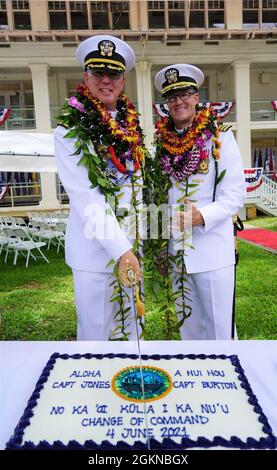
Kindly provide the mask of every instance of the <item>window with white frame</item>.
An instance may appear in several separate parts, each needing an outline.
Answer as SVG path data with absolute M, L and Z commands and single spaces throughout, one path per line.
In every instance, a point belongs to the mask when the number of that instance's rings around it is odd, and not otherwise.
M 88 21 L 87 6 L 87 2 L 85 1 L 71 1 L 70 4 L 71 30 L 76 30 L 80 29 L 84 30 L 88 29 Z
M 185 28 L 185 2 L 183 1 L 168 1 L 168 24 L 169 28 Z
M 208 0 L 208 28 L 213 28 L 224 29 L 225 27 L 225 11 L 224 0 Z
M 148 1 L 148 18 L 149 28 L 158 28 L 160 29 L 167 28 L 225 28 L 225 0 L 192 0 L 190 1 Z
M 277 28 L 277 0 L 262 0 L 262 28 L 267 29 Z
M 243 18 L 243 28 L 247 29 L 259 28 L 260 21 L 259 20 L 259 0 L 243 0 L 243 12 L 242 10 Z
M 129 29 L 129 3 L 130 2 L 126 1 L 121 2 L 111 1 L 110 4 L 111 8 L 112 20 L 112 29 Z
M 12 3 L 13 14 L 14 20 L 14 28 L 17 30 L 30 30 L 31 28 L 31 19 L 30 12 L 29 1 L 13 0 Z
M 110 24 L 111 20 L 110 17 L 109 6 L 109 2 L 105 1 L 97 2 L 92 1 L 91 4 L 92 24 L 92 28 L 96 30 L 107 30 L 111 29 Z
M 6 30 L 8 29 L 8 25 L 7 8 L 6 2 L 5 0 L 1 0 L 0 3 L 0 30 Z
M 200 1 L 196 0 L 197 1 L 190 1 L 189 4 L 189 28 L 204 28 L 205 26 L 205 2 L 204 0 Z
M 165 27 L 165 2 L 163 1 L 148 1 L 148 25 L 149 29 L 164 29 Z
M 130 28 L 129 21 L 129 1 L 103 1 L 101 2 L 91 2 L 92 28 L 94 29 L 101 30 L 105 29 L 110 30 L 121 30 Z
M 64 30 L 68 29 L 67 21 L 66 6 L 66 2 L 64 1 L 48 1 L 49 23 L 50 29 L 57 30 Z

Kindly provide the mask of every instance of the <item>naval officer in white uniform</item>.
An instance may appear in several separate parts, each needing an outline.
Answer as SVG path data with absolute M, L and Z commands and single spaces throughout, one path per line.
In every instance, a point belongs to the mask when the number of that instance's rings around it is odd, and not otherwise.
M 168 198 L 169 205 L 176 204 L 184 194 L 179 187 L 192 184 L 188 191 L 195 191 L 192 196 L 184 199 L 187 211 L 180 211 L 177 215 L 177 226 L 182 231 L 192 225 L 191 247 L 185 250 L 184 260 L 187 286 L 190 288 L 188 304 L 191 309 L 191 315 L 185 319 L 180 328 L 182 340 L 222 340 L 231 339 L 232 323 L 232 311 L 234 287 L 234 268 L 235 258 L 232 216 L 243 206 L 245 195 L 245 183 L 242 161 L 238 147 L 232 132 L 227 126 L 217 124 L 208 111 L 203 111 L 198 107 L 199 99 L 198 90 L 205 77 L 200 69 L 189 64 L 175 64 L 164 68 L 158 72 L 155 78 L 155 87 L 161 92 L 167 103 L 170 116 L 167 121 L 158 131 L 159 151 L 156 156 L 162 163 L 163 173 L 168 175 L 171 182 Z M 178 286 L 174 283 L 175 291 Z
M 120 193 L 120 205 L 124 207 L 130 205 L 133 192 L 132 179 L 139 171 L 139 153 L 135 149 L 141 145 L 141 132 L 138 122 L 130 124 L 135 112 L 127 97 L 122 98 L 125 75 L 135 64 L 134 51 L 123 41 L 113 36 L 99 35 L 90 38 L 81 43 L 77 50 L 76 55 L 79 62 L 84 67 L 83 82 L 77 90 L 76 95 L 68 100 L 58 126 L 55 132 L 55 150 L 58 173 L 70 199 L 70 211 L 65 243 L 65 251 L 66 261 L 73 271 L 76 307 L 78 320 L 77 340 L 109 340 L 114 332 L 113 339 L 135 339 L 135 324 L 131 298 L 124 306 L 121 319 L 119 314 L 114 318 L 119 307 L 117 302 L 109 302 L 113 292 L 111 276 L 112 266 L 106 267 L 112 258 L 118 265 L 119 280 L 126 281 L 126 267 L 132 267 L 138 281 L 142 278 L 138 259 L 132 251 L 133 243 L 118 222 L 114 207 L 110 206 L 107 199 L 107 187 L 118 188 L 113 194 L 116 198 Z M 125 140 L 128 133 L 129 141 Z

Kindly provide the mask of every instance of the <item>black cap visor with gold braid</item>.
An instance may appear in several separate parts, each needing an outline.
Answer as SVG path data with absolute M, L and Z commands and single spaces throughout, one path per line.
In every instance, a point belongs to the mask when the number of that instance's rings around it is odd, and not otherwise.
M 98 50 L 92 51 L 86 56 L 84 62 L 85 70 L 89 69 L 96 70 L 101 70 L 106 69 L 112 71 L 125 72 L 126 68 L 124 58 L 120 54 L 115 52 L 115 45 L 110 41 L 101 41 L 98 46 Z
M 171 92 L 175 90 L 193 87 L 197 90 L 197 84 L 195 80 L 191 77 L 189 76 L 181 76 L 178 69 L 174 68 L 171 68 L 166 71 L 165 75 L 165 79 L 166 79 L 162 84 L 162 96 L 166 96 Z
M 171 92 L 175 90 L 193 87 L 197 90 L 197 85 L 195 81 L 190 77 L 177 77 L 180 79 L 176 82 L 172 83 L 168 83 L 168 81 L 164 82 L 162 86 L 162 96 L 166 96 Z

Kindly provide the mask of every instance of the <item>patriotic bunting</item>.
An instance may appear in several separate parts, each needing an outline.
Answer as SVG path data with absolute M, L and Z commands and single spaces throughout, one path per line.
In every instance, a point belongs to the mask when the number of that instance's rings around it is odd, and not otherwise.
M 272 100 L 271 103 L 273 108 L 276 113 L 277 111 L 277 100 Z
M 6 195 L 8 191 L 8 189 L 9 189 L 7 185 L 1 187 L 0 185 L 0 201 L 2 201 Z
M 1 125 L 8 119 L 10 115 L 12 110 L 10 108 L 6 108 L 0 107 L 0 125 Z
M 253 167 L 258 168 L 262 167 L 267 177 L 276 182 L 277 182 L 277 174 L 275 150 L 271 147 L 267 147 L 264 149 L 260 148 L 254 148 L 253 157 Z
M 262 182 L 262 180 L 263 168 L 252 168 L 248 169 L 244 169 L 246 188 L 247 192 L 251 192 L 257 189 L 261 186 Z
M 208 107 L 212 107 L 216 113 L 218 117 L 222 118 L 228 115 L 232 109 L 234 104 L 232 101 L 230 102 L 211 102 L 199 103 L 200 107 L 201 106 L 205 104 Z M 167 116 L 168 114 L 168 108 L 167 104 L 154 104 L 153 107 L 157 114 L 161 117 Z

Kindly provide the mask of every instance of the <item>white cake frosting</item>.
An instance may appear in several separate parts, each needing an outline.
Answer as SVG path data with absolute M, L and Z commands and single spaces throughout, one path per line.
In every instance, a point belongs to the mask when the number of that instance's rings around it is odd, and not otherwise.
M 217 436 L 229 441 L 235 436 L 243 442 L 250 438 L 258 440 L 267 436 L 252 403 L 249 403 L 249 396 L 230 358 L 176 358 L 155 360 L 150 358 L 141 361 L 148 370 L 144 378 L 146 389 L 158 388 L 160 377 L 166 377 L 167 384 L 161 394 L 151 394 L 144 401 L 122 396 L 120 390 L 116 388 L 116 380 L 133 390 L 137 387 L 133 369 L 139 374 L 139 361 L 130 357 L 76 358 L 67 358 L 57 357 L 47 379 L 40 388 L 39 396 L 32 408 L 33 415 L 23 430 L 21 445 L 30 442 L 37 446 L 41 441 L 47 441 L 51 446 L 56 440 L 66 445 L 72 440 L 82 445 L 87 441 L 92 441 L 100 446 L 105 440 L 114 445 L 123 442 L 133 446 L 136 441 L 146 443 L 147 437 L 161 443 L 169 437 L 175 444 L 181 444 L 184 437 L 196 442 L 201 436 L 211 441 Z

